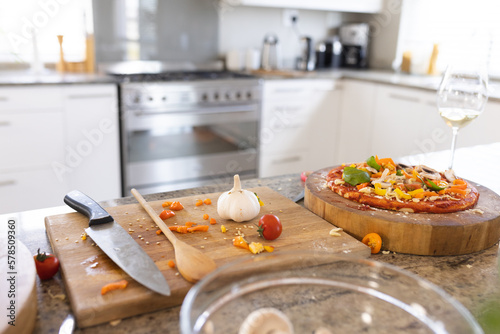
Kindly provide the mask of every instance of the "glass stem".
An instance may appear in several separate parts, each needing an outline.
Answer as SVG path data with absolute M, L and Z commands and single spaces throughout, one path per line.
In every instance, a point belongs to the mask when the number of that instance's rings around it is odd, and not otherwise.
M 456 145 L 456 141 L 459 129 L 458 127 L 452 127 L 452 138 L 451 153 L 449 167 L 450 171 L 453 167 L 454 157 Z

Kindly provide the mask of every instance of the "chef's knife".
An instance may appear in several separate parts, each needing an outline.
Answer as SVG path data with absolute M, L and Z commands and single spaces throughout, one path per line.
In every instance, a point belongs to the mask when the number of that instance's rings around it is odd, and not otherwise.
M 64 201 L 68 206 L 85 215 L 89 218 L 89 227 L 84 230 L 102 250 L 122 269 L 135 280 L 141 284 L 158 293 L 169 296 L 170 292 L 169 286 L 161 272 L 153 261 L 123 228 L 113 220 L 112 216 L 107 212 L 97 203 L 92 199 L 78 190 L 70 191 L 64 198 Z

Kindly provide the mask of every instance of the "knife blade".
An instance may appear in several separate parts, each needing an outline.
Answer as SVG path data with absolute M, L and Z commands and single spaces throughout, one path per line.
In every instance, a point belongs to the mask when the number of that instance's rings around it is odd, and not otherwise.
M 170 296 L 170 290 L 169 286 L 163 275 L 154 262 L 133 238 L 119 224 L 115 222 L 111 215 L 96 202 L 88 196 L 77 190 L 68 193 L 64 198 L 64 202 L 70 207 L 83 214 L 89 218 L 89 227 L 84 230 L 100 248 L 123 270 L 136 281 L 150 289 L 163 295 Z

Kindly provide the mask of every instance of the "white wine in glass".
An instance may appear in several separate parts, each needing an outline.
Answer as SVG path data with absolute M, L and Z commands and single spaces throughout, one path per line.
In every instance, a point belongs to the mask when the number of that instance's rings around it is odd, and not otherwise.
M 449 66 L 444 75 L 438 91 L 437 105 L 440 116 L 445 120 L 446 124 L 452 128 L 452 138 L 451 153 L 449 169 L 453 169 L 454 151 L 455 153 L 457 135 L 459 130 L 477 118 L 483 111 L 488 98 L 487 87 L 488 81 L 488 77 L 485 71 L 458 71 Z

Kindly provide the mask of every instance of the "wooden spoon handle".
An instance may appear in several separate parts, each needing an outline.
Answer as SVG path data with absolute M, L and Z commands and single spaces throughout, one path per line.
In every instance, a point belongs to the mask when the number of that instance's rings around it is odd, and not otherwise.
M 177 239 L 175 235 L 173 233 L 154 210 L 146 201 L 138 191 L 134 188 L 130 190 L 133 195 L 154 221 L 162 231 L 170 242 L 175 246 Z

